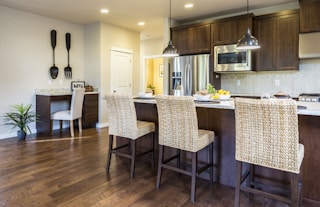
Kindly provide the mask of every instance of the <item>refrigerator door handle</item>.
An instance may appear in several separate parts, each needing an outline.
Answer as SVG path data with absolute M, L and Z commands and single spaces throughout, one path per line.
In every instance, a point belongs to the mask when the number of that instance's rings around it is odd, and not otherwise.
M 187 71 L 188 77 L 187 78 L 188 84 L 188 88 L 187 95 L 193 95 L 191 94 L 192 90 L 192 81 L 191 77 L 192 79 L 191 74 L 191 66 L 192 65 L 188 64 Z
M 183 93 L 181 94 L 185 95 L 187 94 L 188 88 L 188 64 L 185 64 L 184 68 L 184 72 L 183 85 Z
M 184 91 L 183 95 L 191 95 L 192 86 L 191 79 L 192 78 L 191 75 L 191 67 L 189 63 L 187 63 L 184 68 Z

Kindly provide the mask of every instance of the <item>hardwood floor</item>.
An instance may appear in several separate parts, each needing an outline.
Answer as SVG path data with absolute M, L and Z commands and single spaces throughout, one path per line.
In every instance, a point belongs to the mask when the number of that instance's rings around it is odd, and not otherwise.
M 139 207 L 176 206 L 204 206 L 227 207 L 234 205 L 234 188 L 217 184 L 210 186 L 207 180 L 197 179 L 196 200 L 194 204 L 190 202 L 190 177 L 164 170 L 162 181 L 160 189 L 156 189 L 156 169 L 152 169 L 150 164 L 143 161 L 143 157 L 137 162 L 136 167 L 135 179 L 129 180 L 129 160 L 113 157 L 111 162 L 110 173 L 106 175 L 105 168 L 108 144 L 108 128 L 103 129 L 85 129 L 79 138 L 76 130 L 74 139 L 70 138 L 68 129 L 61 133 L 57 132 L 51 137 L 38 137 L 29 135 L 25 141 L 19 141 L 15 138 L 0 140 L 0 207 L 7 207 L 57 207 L 89 207 L 93 206 L 114 207 L 135 206 Z M 241 207 L 258 207 L 263 206 L 282 207 L 288 205 L 259 197 L 254 196 L 249 199 L 247 194 L 241 194 Z

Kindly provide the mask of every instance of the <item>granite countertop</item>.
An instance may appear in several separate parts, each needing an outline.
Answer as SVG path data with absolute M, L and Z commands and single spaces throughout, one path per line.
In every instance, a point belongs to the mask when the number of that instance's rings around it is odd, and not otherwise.
M 72 95 L 72 92 L 40 92 L 36 93 L 36 95 L 49 96 L 57 96 L 68 95 Z M 85 92 L 85 94 L 98 94 L 98 92 Z
M 220 100 L 214 101 L 216 100 L 203 102 L 196 101 L 195 103 L 196 107 L 214 108 L 235 110 L 234 109 L 234 101 L 232 97 L 231 99 L 227 100 Z M 318 102 L 305 102 L 297 101 L 297 105 L 299 106 L 306 107 L 305 109 L 299 109 L 298 107 L 298 113 L 299 115 L 303 115 L 320 116 L 320 103 Z M 134 101 L 138 103 L 156 104 L 156 100 L 153 98 L 135 98 Z
M 57 96 L 68 95 L 72 95 L 72 91 L 69 90 L 71 89 L 36 89 L 35 92 L 36 95 L 49 96 Z M 85 92 L 85 94 L 98 94 L 97 90 L 92 92 Z

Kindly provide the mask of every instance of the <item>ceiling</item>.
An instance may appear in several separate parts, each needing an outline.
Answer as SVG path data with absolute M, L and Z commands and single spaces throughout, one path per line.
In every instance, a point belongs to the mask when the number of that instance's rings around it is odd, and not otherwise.
M 170 17 L 170 0 L 0 0 L 0 5 L 29 12 L 44 16 L 62 20 L 79 24 L 87 24 L 99 21 L 105 22 L 142 33 L 141 34 L 141 39 L 162 37 L 163 33 L 163 23 L 164 17 Z M 181 21 L 203 19 L 205 18 L 239 12 L 246 12 L 247 1 L 243 0 L 172 0 L 172 20 Z M 297 2 L 297 0 L 251 0 L 249 3 L 249 9 L 257 9 L 286 3 Z M 185 9 L 183 5 L 187 3 L 194 3 L 193 9 Z M 101 8 L 107 8 L 110 12 L 106 14 L 100 13 Z M 142 26 L 136 25 L 140 21 L 144 21 L 146 25 Z

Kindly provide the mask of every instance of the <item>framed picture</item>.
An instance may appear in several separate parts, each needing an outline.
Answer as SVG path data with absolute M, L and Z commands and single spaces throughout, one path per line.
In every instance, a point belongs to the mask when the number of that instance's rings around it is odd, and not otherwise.
M 72 91 L 76 88 L 85 88 L 85 81 L 72 81 L 71 84 L 71 91 Z
M 163 73 L 164 73 L 163 69 L 163 65 L 161 65 L 163 64 L 159 65 L 159 76 L 162 77 L 163 77 Z

